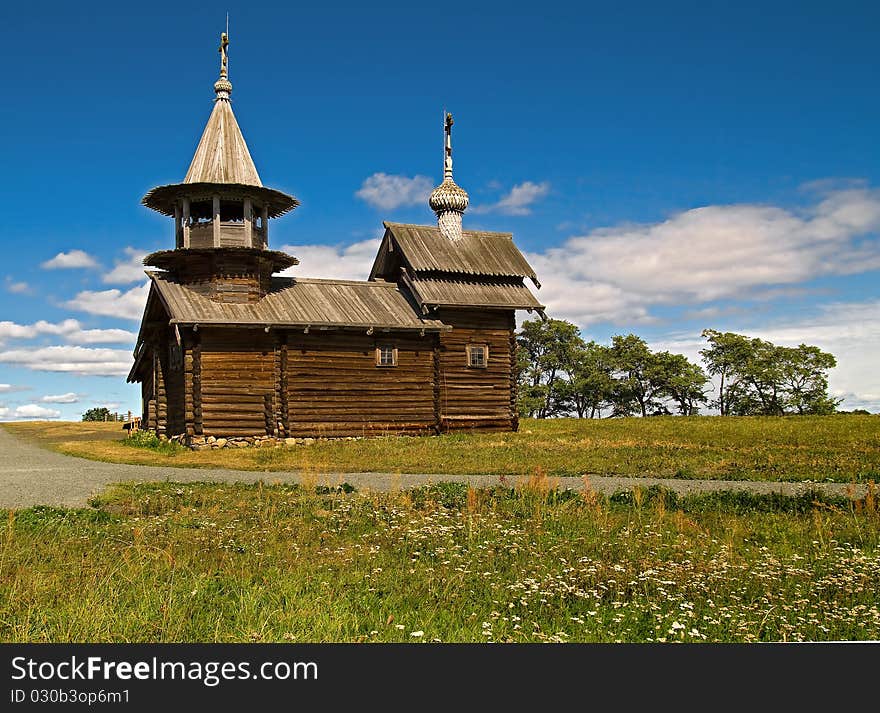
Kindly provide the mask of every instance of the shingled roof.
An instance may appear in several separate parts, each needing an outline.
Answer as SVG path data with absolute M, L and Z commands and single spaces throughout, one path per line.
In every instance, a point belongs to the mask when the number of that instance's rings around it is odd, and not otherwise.
M 214 106 L 183 182 L 188 183 L 216 183 L 237 184 L 251 186 L 263 186 L 244 138 L 232 110 L 230 101 L 221 99 L 214 102 Z
M 390 253 L 398 252 L 405 267 L 412 273 L 429 272 L 479 276 L 529 278 L 538 284 L 536 273 L 515 245 L 510 233 L 464 230 L 460 240 L 452 241 L 442 235 L 438 227 L 384 222 L 386 231 L 369 279 L 380 277 L 395 279 L 389 272 L 394 261 Z
M 202 294 L 159 273 L 148 273 L 155 289 L 169 314 L 171 324 L 225 325 L 246 327 L 271 326 L 351 328 L 407 330 L 435 332 L 449 328 L 440 321 L 422 318 L 396 284 L 378 281 L 368 282 L 273 277 L 271 291 L 257 303 L 219 303 Z
M 543 311 L 544 307 L 524 284 L 520 278 L 490 281 L 426 278 L 411 276 L 404 271 L 402 276 L 404 284 L 408 287 L 423 309 L 440 306 L 470 306 L 486 308 L 522 309 Z

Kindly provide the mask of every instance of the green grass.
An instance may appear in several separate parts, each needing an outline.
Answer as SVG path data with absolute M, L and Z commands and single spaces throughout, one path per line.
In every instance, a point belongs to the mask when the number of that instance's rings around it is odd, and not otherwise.
M 453 483 L 397 493 L 371 495 L 293 485 L 122 484 L 82 509 L 34 508 L 0 513 L 0 641 L 445 641 L 746 641 L 880 639 L 880 518 L 872 492 L 860 503 L 811 495 L 795 498 L 728 493 L 681 497 L 655 488 L 607 498 L 549 490 L 547 478 L 535 477 L 523 488 L 476 491 Z
M 382 437 L 353 441 L 335 440 L 319 441 L 311 445 L 265 449 L 228 449 L 196 452 L 158 447 L 134 448 L 124 445 L 119 424 L 33 423 L 6 424 L 12 432 L 67 454 L 113 462 L 268 471 L 293 470 L 347 472 L 375 472 L 527 475 L 539 468 L 552 476 L 578 476 L 586 474 L 751 480 L 867 481 L 880 479 L 880 416 L 839 415 L 820 417 L 671 417 L 594 420 L 522 420 L 519 432 L 492 434 L 462 433 L 431 437 Z

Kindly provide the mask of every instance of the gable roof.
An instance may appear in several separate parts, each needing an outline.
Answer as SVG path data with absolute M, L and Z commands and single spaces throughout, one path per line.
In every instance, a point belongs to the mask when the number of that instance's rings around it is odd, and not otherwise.
M 412 273 L 427 272 L 438 272 L 477 276 L 529 278 L 539 285 L 535 271 L 515 245 L 510 233 L 464 230 L 462 239 L 454 242 L 443 236 L 438 227 L 385 222 L 386 233 L 369 278 L 385 277 L 389 253 L 396 249 L 400 252 L 404 264 Z
M 256 303 L 219 303 L 189 287 L 158 273 L 149 273 L 153 287 L 170 315 L 170 324 L 186 324 L 244 326 L 269 326 L 357 328 L 383 330 L 411 330 L 435 332 L 450 328 L 438 320 L 423 319 L 396 284 L 383 282 L 364 282 L 273 277 L 270 292 Z

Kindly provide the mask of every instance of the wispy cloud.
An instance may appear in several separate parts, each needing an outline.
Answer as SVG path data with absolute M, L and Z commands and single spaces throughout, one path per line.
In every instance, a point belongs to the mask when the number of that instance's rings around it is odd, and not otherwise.
M 69 392 L 68 393 L 55 395 L 47 395 L 40 398 L 40 402 L 45 403 L 56 403 L 67 404 L 78 403 L 80 397 L 77 393 Z
M 26 281 L 17 281 L 7 275 L 4 281 L 5 290 L 13 294 L 32 294 L 33 290 L 31 286 Z
M 133 320 L 141 320 L 149 288 L 149 283 L 145 283 L 124 292 L 118 289 L 114 289 L 99 291 L 81 291 L 72 299 L 64 303 L 67 307 L 80 311 L 92 314 L 116 317 Z
M 42 335 L 50 335 L 59 336 L 68 342 L 76 344 L 129 343 L 135 342 L 136 335 L 132 332 L 120 329 L 84 329 L 78 320 L 68 319 L 57 323 L 53 323 L 41 320 L 31 324 L 20 324 L 9 321 L 0 321 L 0 344 L 12 339 L 29 339 Z
M 51 346 L 16 349 L 0 351 L 0 362 L 26 368 L 33 371 L 58 372 L 82 375 L 95 375 L 118 376 L 127 374 L 132 364 L 132 356 L 130 351 L 104 348 L 90 348 L 78 346 Z
M 346 246 L 306 245 L 284 245 L 280 249 L 299 258 L 300 264 L 286 270 L 281 274 L 288 276 L 359 280 L 366 280 L 381 241 L 377 238 L 359 242 Z
M 530 215 L 533 204 L 548 194 L 551 186 L 548 182 L 535 183 L 530 180 L 516 185 L 505 195 L 495 203 L 473 206 L 472 213 L 499 213 L 509 215 Z
M 399 207 L 419 204 L 427 201 L 428 195 L 432 189 L 432 182 L 428 177 L 420 175 L 410 177 L 377 172 L 365 179 L 360 189 L 355 192 L 355 196 L 375 207 L 380 209 L 389 210 Z
M 106 284 L 128 284 L 142 280 L 144 277 L 144 269 L 143 260 L 149 251 L 128 246 L 124 250 L 125 257 L 121 260 L 116 260 L 112 269 L 102 276 L 102 281 Z
M 11 409 L 5 407 L 0 409 L 0 417 L 6 420 L 25 419 L 56 419 L 61 416 L 61 412 L 57 410 L 44 407 L 34 404 L 27 404 Z
M 880 190 L 850 189 L 825 194 L 817 204 L 800 214 L 775 206 L 745 204 L 696 208 L 674 215 L 664 222 L 642 225 L 625 225 L 595 230 L 586 235 L 571 238 L 559 247 L 527 255 L 545 285 L 540 294 L 552 316 L 569 319 L 583 326 L 597 322 L 642 323 L 654 320 L 649 308 L 655 305 L 692 305 L 732 298 L 752 299 L 771 290 L 786 289 L 819 276 L 854 274 L 880 268 L 880 240 L 872 233 L 880 228 Z
M 54 257 L 42 263 L 40 266 L 46 269 L 94 268 L 98 266 L 97 260 L 86 252 L 78 249 L 75 249 L 68 252 L 60 252 Z

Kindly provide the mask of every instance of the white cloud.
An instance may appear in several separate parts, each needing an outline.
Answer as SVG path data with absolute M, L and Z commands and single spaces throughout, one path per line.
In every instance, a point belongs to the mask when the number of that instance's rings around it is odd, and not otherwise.
M 10 393 L 22 391 L 26 391 L 30 389 L 30 387 L 7 384 L 3 383 L 5 384 L 0 384 L 0 393 Z
M 426 201 L 433 185 L 428 177 L 420 175 L 410 177 L 377 172 L 365 179 L 360 189 L 354 195 L 377 208 L 389 210 L 402 206 L 415 205 Z
M 880 351 L 880 298 L 872 301 L 828 304 L 819 306 L 814 314 L 792 320 L 776 320 L 756 326 L 747 326 L 732 320 L 714 328 L 724 331 L 731 331 L 761 338 L 783 346 L 796 346 L 802 343 L 817 346 L 837 357 L 837 366 L 829 372 L 829 386 L 833 395 L 845 398 L 842 409 L 864 408 L 880 412 L 880 373 L 877 369 L 877 355 Z M 698 335 L 671 335 L 665 339 L 655 341 L 651 346 L 684 354 L 699 362 L 699 350 L 707 345 Z
M 94 257 L 81 250 L 75 249 L 68 252 L 61 252 L 51 259 L 44 262 L 40 265 L 45 269 L 93 268 L 99 266 Z
M 551 186 L 548 182 L 535 183 L 528 181 L 513 186 L 509 193 L 493 204 L 473 206 L 472 213 L 486 213 L 495 212 L 510 215 L 527 215 L 531 213 L 531 207 L 534 203 L 548 194 Z
M 292 276 L 356 280 L 366 280 L 381 241 L 377 238 L 363 241 L 346 246 L 306 245 L 283 245 L 280 250 L 294 255 L 300 260 L 300 264 L 284 271 L 281 275 Z
M 60 411 L 43 407 L 35 404 L 27 404 L 15 408 L 10 414 L 9 409 L 5 409 L 6 413 L 0 413 L 0 415 L 6 418 L 21 419 L 56 419 L 60 417 L 61 413 Z
M 570 319 L 584 326 L 595 322 L 638 323 L 650 321 L 649 307 L 662 304 L 693 305 L 721 299 L 754 298 L 766 288 L 792 285 L 825 275 L 847 275 L 880 268 L 880 241 L 869 233 L 880 229 L 880 190 L 857 188 L 829 193 L 802 214 L 771 206 L 753 205 L 711 206 L 684 211 L 661 223 L 597 229 L 584 236 L 570 238 L 562 246 L 527 255 L 545 286 L 539 295 L 553 317 Z
M 133 332 L 121 329 L 87 329 L 79 331 L 67 336 L 68 341 L 77 344 L 126 344 L 135 342 L 137 335 Z
M 56 395 L 48 395 L 41 397 L 40 401 L 43 403 L 59 403 L 66 404 L 77 403 L 79 400 L 79 394 L 72 392 L 68 392 L 68 393 Z
M 141 285 L 130 289 L 124 292 L 118 289 L 113 289 L 101 291 L 81 291 L 72 299 L 64 303 L 67 307 L 92 314 L 110 316 L 134 320 L 141 320 L 150 284 L 146 282 Z
M 5 280 L 5 289 L 9 292 L 15 294 L 28 294 L 32 293 L 32 289 L 28 283 L 23 281 L 16 281 L 7 276 Z
M 132 364 L 131 351 L 105 348 L 90 348 L 78 346 L 50 346 L 0 351 L 0 363 L 8 363 L 35 371 L 60 372 L 82 375 L 106 375 L 118 376 L 127 374 Z
M 142 261 L 148 253 L 147 251 L 131 247 L 127 247 L 123 250 L 126 256 L 123 260 L 116 260 L 113 268 L 108 272 L 102 276 L 102 281 L 106 284 L 128 284 L 142 280 L 144 277 L 144 266 Z
M 137 336 L 132 332 L 120 329 L 83 329 L 81 323 L 74 319 L 67 319 L 58 323 L 53 323 L 41 320 L 29 325 L 25 325 L 7 321 L 0 322 L 0 344 L 10 339 L 29 339 L 44 334 L 61 336 L 64 340 L 72 343 L 80 344 L 119 343 L 133 343 Z

